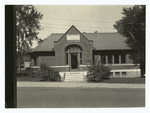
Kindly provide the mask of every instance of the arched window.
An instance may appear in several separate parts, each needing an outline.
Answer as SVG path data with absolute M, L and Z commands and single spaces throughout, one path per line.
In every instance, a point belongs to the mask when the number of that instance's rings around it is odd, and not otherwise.
M 78 45 L 70 45 L 66 47 L 66 52 L 77 51 L 82 51 L 82 48 Z

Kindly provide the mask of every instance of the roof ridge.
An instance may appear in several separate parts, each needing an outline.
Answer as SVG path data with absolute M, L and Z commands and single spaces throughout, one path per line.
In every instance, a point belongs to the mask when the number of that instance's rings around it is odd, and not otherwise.
M 65 33 L 52 33 L 51 35 L 63 34 Z
M 110 34 L 114 33 L 115 34 L 120 34 L 117 32 L 108 32 L 102 33 L 103 32 L 99 33 L 82 33 L 85 34 Z

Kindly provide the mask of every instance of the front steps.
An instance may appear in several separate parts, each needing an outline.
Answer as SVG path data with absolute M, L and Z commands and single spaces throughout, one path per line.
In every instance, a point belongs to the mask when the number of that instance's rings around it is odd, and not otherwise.
M 71 82 L 84 81 L 83 74 L 84 76 L 84 72 L 66 72 L 65 76 L 65 80 L 63 81 L 68 82 L 70 81 Z

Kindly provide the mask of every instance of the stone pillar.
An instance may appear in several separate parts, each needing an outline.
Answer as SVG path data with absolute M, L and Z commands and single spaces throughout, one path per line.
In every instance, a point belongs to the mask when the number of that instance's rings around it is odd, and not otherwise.
M 119 64 L 121 64 L 121 55 L 119 53 Z
M 98 65 L 98 63 L 100 60 L 100 55 L 94 55 L 94 60 L 96 60 L 96 65 Z
M 69 51 L 68 53 L 67 56 L 68 54 L 68 58 L 67 61 L 68 59 L 68 64 L 66 65 L 69 65 Z
M 112 64 L 114 64 L 114 53 L 112 56 Z
M 80 52 L 78 52 L 77 57 L 77 64 L 79 68 L 80 62 Z
M 68 59 L 69 71 L 71 68 L 71 55 L 72 54 L 68 53 Z
M 99 61 L 100 61 L 99 65 L 101 65 L 101 55 L 99 55 Z
M 97 62 L 101 61 L 100 60 L 100 55 L 97 55 Z
M 108 56 L 106 55 L 105 59 L 106 57 L 106 64 L 108 64 Z

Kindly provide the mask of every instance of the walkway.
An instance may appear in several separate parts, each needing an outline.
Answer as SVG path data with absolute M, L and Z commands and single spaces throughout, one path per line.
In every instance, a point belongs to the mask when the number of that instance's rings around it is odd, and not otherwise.
M 116 83 L 118 84 L 114 83 L 95 83 L 79 82 L 17 82 L 17 87 L 69 87 L 84 88 L 138 88 L 143 89 L 145 88 L 145 84 L 120 84 Z

